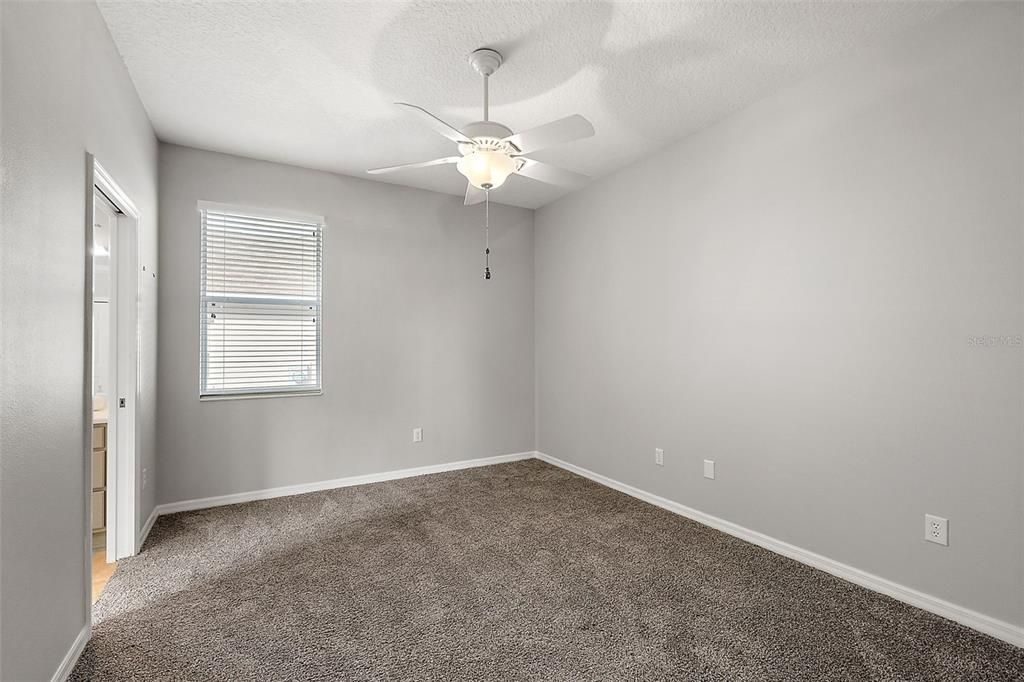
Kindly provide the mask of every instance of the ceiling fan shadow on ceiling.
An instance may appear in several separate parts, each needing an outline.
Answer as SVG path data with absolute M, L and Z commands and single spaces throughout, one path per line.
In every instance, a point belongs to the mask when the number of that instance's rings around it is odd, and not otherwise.
M 511 174 L 516 174 L 549 184 L 572 188 L 580 187 L 589 180 L 588 176 L 528 158 L 524 155 L 555 145 L 594 136 L 594 127 L 584 116 L 576 114 L 518 133 L 499 123 L 489 120 L 489 77 L 496 72 L 502 62 L 501 54 L 491 49 L 479 49 L 470 54 L 470 63 L 484 78 L 483 120 L 471 123 L 460 130 L 418 106 L 406 103 L 396 103 L 427 126 L 457 144 L 460 156 L 450 156 L 422 162 L 410 163 L 367 170 L 371 174 L 380 174 L 409 169 L 454 164 L 459 172 L 468 179 L 465 201 L 466 206 L 483 202 L 489 191 L 501 186 Z

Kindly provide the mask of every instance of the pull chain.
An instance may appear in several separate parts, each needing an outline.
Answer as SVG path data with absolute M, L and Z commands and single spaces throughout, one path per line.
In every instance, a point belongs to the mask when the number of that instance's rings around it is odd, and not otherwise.
M 489 256 L 490 252 L 489 245 L 489 190 L 485 190 L 485 279 L 491 279 L 491 275 L 489 267 Z

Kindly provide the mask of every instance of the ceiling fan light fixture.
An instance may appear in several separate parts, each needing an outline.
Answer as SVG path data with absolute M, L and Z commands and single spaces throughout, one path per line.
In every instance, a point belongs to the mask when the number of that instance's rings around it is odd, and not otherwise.
M 581 174 L 564 170 L 530 158 L 525 155 L 556 145 L 593 136 L 594 128 L 583 116 L 576 114 L 533 128 L 515 133 L 508 127 L 489 118 L 489 79 L 502 64 L 502 56 L 492 49 L 482 48 L 471 53 L 470 63 L 483 78 L 483 120 L 470 123 L 460 129 L 446 122 L 419 106 L 400 102 L 396 104 L 441 135 L 456 144 L 461 155 L 371 169 L 366 172 L 376 174 L 453 164 L 468 181 L 464 204 L 469 206 L 486 201 L 488 191 L 503 186 L 510 174 L 519 174 L 538 182 L 573 188 L 584 185 L 588 178 Z
M 479 189 L 490 190 L 501 186 L 507 179 L 509 175 L 518 170 L 518 164 L 516 159 L 504 153 L 484 150 L 475 150 L 460 158 L 456 165 L 459 172 L 466 177 L 470 184 Z

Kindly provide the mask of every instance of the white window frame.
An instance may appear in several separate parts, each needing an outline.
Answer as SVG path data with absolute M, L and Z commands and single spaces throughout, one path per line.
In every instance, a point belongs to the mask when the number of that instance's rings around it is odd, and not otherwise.
M 323 281 L 326 223 L 325 216 L 201 200 L 196 203 L 200 229 L 199 250 L 200 263 L 198 308 L 199 312 L 199 382 L 198 391 L 200 401 L 209 401 L 314 396 L 323 395 L 324 360 L 323 355 L 324 312 L 323 307 Z M 205 246 L 203 211 L 225 212 L 261 218 L 317 223 L 320 231 L 320 242 L 319 299 L 317 315 L 317 334 L 316 345 L 318 382 L 316 387 L 289 389 L 274 387 L 263 390 L 243 389 L 235 391 L 204 393 L 204 369 L 206 362 L 205 336 L 203 332 L 206 312 L 205 284 L 201 265 Z

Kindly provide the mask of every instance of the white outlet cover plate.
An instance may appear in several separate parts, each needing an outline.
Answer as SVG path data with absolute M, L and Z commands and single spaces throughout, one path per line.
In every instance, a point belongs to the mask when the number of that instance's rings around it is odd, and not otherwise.
M 926 514 L 925 519 L 925 537 L 926 541 L 945 546 L 948 546 L 948 519 L 934 515 Z
M 664 451 L 660 448 L 655 448 L 655 463 L 660 466 L 664 466 Z
M 711 479 L 715 479 L 715 463 L 713 460 L 709 460 L 705 459 L 703 467 L 703 474 L 705 478 Z
M 413 428 L 413 442 L 422 442 L 423 437 L 422 428 Z

